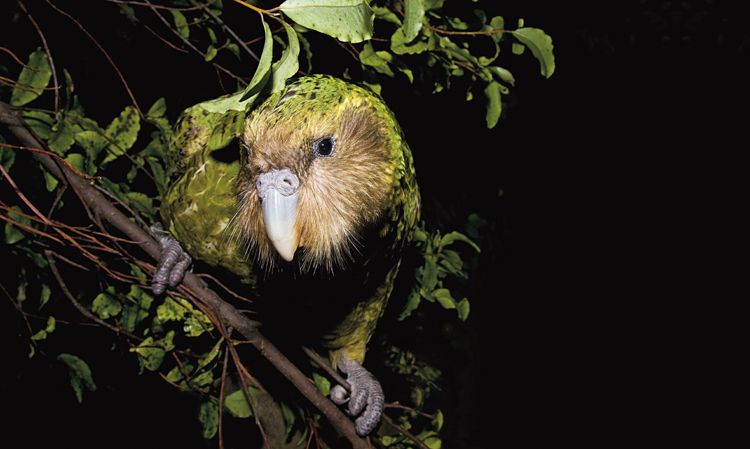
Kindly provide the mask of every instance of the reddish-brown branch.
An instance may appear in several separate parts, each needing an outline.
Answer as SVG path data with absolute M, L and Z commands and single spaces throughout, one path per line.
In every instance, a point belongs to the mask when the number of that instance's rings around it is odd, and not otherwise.
M 117 74 L 125 88 L 131 100 L 131 102 L 142 118 L 144 115 L 141 110 L 134 95 L 122 73 L 109 54 L 104 48 L 76 18 L 54 5 L 50 0 L 46 0 L 47 3 L 55 10 L 76 24 L 76 25 L 95 45 L 100 50 Z
M 9 49 L 5 47 L 0 47 L 0 51 L 7 54 L 16 62 L 23 67 L 26 68 L 27 66 L 16 54 Z
M 52 74 L 54 89 L 54 108 L 55 112 L 59 111 L 59 85 L 57 75 L 53 58 L 44 34 L 39 26 L 27 9 L 24 3 L 19 0 L 17 2 L 22 10 L 26 15 L 32 25 L 35 29 L 41 40 L 47 57 L 49 61 L 50 67 Z

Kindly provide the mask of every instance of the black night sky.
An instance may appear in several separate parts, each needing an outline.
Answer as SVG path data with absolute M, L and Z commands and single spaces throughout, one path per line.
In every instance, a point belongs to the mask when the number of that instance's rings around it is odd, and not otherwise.
M 705 245 L 686 245 L 689 232 L 686 221 L 719 213 L 712 194 L 734 189 L 735 176 L 710 181 L 722 168 L 705 154 L 721 155 L 722 163 L 734 165 L 722 149 L 723 133 L 712 131 L 724 104 L 739 98 L 730 88 L 744 73 L 733 66 L 750 55 L 750 36 L 737 11 L 720 1 L 644 1 L 616 2 L 479 2 L 482 9 L 503 14 L 508 23 L 522 16 L 528 25 L 542 28 L 555 39 L 556 73 L 548 81 L 539 76 L 537 62 L 529 56 L 504 59 L 520 81 L 505 100 L 503 117 L 495 130 L 485 130 L 483 104 L 462 102 L 460 92 L 437 95 L 419 94 L 401 80 L 384 83 L 384 98 L 396 114 L 414 152 L 427 218 L 446 224 L 477 211 L 487 222 L 467 333 L 474 346 L 467 370 L 459 376 L 469 397 L 458 410 L 464 418 L 452 429 L 459 448 L 533 447 L 550 443 L 605 446 L 626 442 L 641 442 L 645 431 L 659 428 L 659 414 L 667 407 L 658 394 L 654 406 L 645 405 L 644 388 L 672 388 L 657 371 L 679 352 L 668 331 L 654 331 L 674 319 L 671 306 L 678 286 L 690 290 L 699 286 L 700 276 L 687 278 L 672 273 L 677 261 L 683 264 Z M 135 360 L 125 362 L 98 341 L 81 342 L 99 358 L 95 373 L 101 388 L 78 405 L 72 395 L 65 371 L 44 356 L 28 361 L 25 331 L 12 306 L 3 299 L 1 391 L 6 439 L 32 448 L 51 443 L 81 447 L 217 447 L 201 439 L 193 399 L 166 387 L 156 376 L 136 376 Z M 58 0 L 54 3 L 75 14 L 107 47 L 146 105 L 165 95 L 171 113 L 222 93 L 203 61 L 174 52 L 145 32 L 133 32 L 111 6 Z M 113 117 L 129 100 L 94 48 L 74 27 L 39 1 L 25 1 L 50 39 L 55 55 L 73 74 L 84 106 L 104 117 Z M 0 6 L 0 45 L 24 56 L 39 44 L 35 34 L 12 1 Z M 314 61 L 316 72 L 336 72 L 341 54 L 318 55 Z M 642 411 L 634 414 L 622 411 L 634 406 Z

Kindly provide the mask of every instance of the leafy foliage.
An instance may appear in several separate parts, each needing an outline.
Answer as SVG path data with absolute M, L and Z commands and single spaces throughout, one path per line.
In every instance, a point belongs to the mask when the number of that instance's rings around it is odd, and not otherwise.
M 510 70 L 499 62 L 503 47 L 510 45 L 512 55 L 525 48 L 538 60 L 542 76 L 549 78 L 555 71 L 552 41 L 541 29 L 520 26 L 507 30 L 502 16 L 489 17 L 479 8 L 469 17 L 448 16 L 445 0 L 287 0 L 272 9 L 261 9 L 253 2 L 245 4 L 260 13 L 261 21 L 252 23 L 256 15 L 247 13 L 248 27 L 255 30 L 263 44 L 251 78 L 237 81 L 237 92 L 197 105 L 209 113 L 245 112 L 264 94 L 282 89 L 288 79 L 300 71 L 300 63 L 310 71 L 313 48 L 306 35 L 317 31 L 338 40 L 352 57 L 350 70 L 341 74 L 381 92 L 380 77 L 398 78 L 426 92 L 437 93 L 450 89 L 466 89 L 467 100 L 481 89 L 486 97 L 486 127 L 494 128 L 502 116 L 502 98 L 516 82 Z M 214 438 L 219 430 L 220 399 L 230 416 L 243 420 L 254 415 L 247 398 L 256 395 L 256 386 L 230 391 L 220 398 L 225 378 L 220 361 L 229 357 L 236 342 L 224 340 L 217 332 L 217 322 L 198 305 L 176 294 L 158 300 L 149 293 L 147 264 L 118 256 L 119 239 L 93 235 L 87 227 L 54 225 L 50 216 L 64 212 L 76 200 L 52 174 L 40 167 L 38 175 L 43 184 L 34 193 L 48 204 L 49 216 L 41 216 L 20 198 L 14 205 L 0 200 L 0 217 L 4 222 L 4 245 L 19 261 L 17 288 L 12 298 L 22 315 L 39 312 L 64 296 L 49 276 L 48 248 L 65 239 L 48 228 L 59 226 L 80 240 L 85 233 L 89 240 L 65 241 L 82 254 L 97 254 L 81 259 L 99 274 L 89 285 L 76 285 L 69 301 L 78 302 L 106 326 L 126 336 L 128 351 L 137 359 L 141 372 L 158 372 L 171 386 L 200 396 L 197 414 L 204 438 Z M 136 104 L 120 105 L 116 116 L 94 118 L 87 114 L 74 90 L 72 76 L 64 70 L 63 108 L 53 110 L 41 107 L 50 104 L 52 71 L 48 55 L 40 48 L 31 53 L 5 101 L 18 108 L 26 124 L 60 162 L 73 168 L 128 210 L 136 221 L 153 222 L 170 180 L 166 150 L 173 136 L 169 102 L 160 97 L 143 113 Z M 464 233 L 433 230 L 424 223 L 415 234 L 413 245 L 422 259 L 414 274 L 413 284 L 398 320 L 407 320 L 426 301 L 454 312 L 461 321 L 470 315 L 470 300 L 456 293 L 469 274 L 465 258 L 480 248 Z M 441 447 L 442 412 L 429 400 L 440 383 L 440 371 L 422 361 L 409 348 L 388 347 L 386 366 L 408 383 L 411 404 L 396 419 L 398 425 L 416 435 L 423 444 L 433 449 Z M 223 2 L 165 1 L 171 29 L 188 44 L 194 42 L 207 65 L 227 56 L 246 63 L 245 43 L 229 33 L 220 18 L 225 14 Z M 97 390 L 88 363 L 73 354 L 59 353 L 56 358 L 68 368 L 71 386 L 78 402 L 82 402 L 84 390 Z M 283 403 L 281 407 L 289 434 L 302 426 L 303 439 L 321 425 L 320 415 Z M 7 180 L 28 177 L 16 169 L 25 154 L 0 138 L 0 160 Z M 56 335 L 57 319 L 50 315 L 29 330 L 29 358 L 37 355 L 36 347 Z M 401 449 L 417 447 L 407 435 L 385 426 L 378 439 L 382 446 Z M 126 2 L 114 4 L 136 27 L 142 12 Z M 320 370 L 311 374 L 317 389 L 328 394 L 332 381 Z M 502 38 L 509 32 L 519 42 L 509 43 Z

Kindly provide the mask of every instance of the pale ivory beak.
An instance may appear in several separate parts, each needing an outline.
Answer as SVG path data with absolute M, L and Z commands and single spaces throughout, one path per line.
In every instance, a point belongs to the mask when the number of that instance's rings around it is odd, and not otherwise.
M 262 203 L 262 208 L 263 218 L 267 234 L 275 249 L 284 260 L 289 262 L 293 260 L 299 241 L 296 228 L 297 208 L 298 192 L 286 196 L 274 188 L 270 188 L 265 193 Z

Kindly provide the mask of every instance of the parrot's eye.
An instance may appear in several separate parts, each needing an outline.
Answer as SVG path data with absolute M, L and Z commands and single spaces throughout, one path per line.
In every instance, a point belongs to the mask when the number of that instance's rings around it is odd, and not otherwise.
M 333 155 L 335 151 L 335 141 L 333 137 L 324 137 L 317 140 L 313 143 L 313 152 L 316 157 L 329 157 Z

